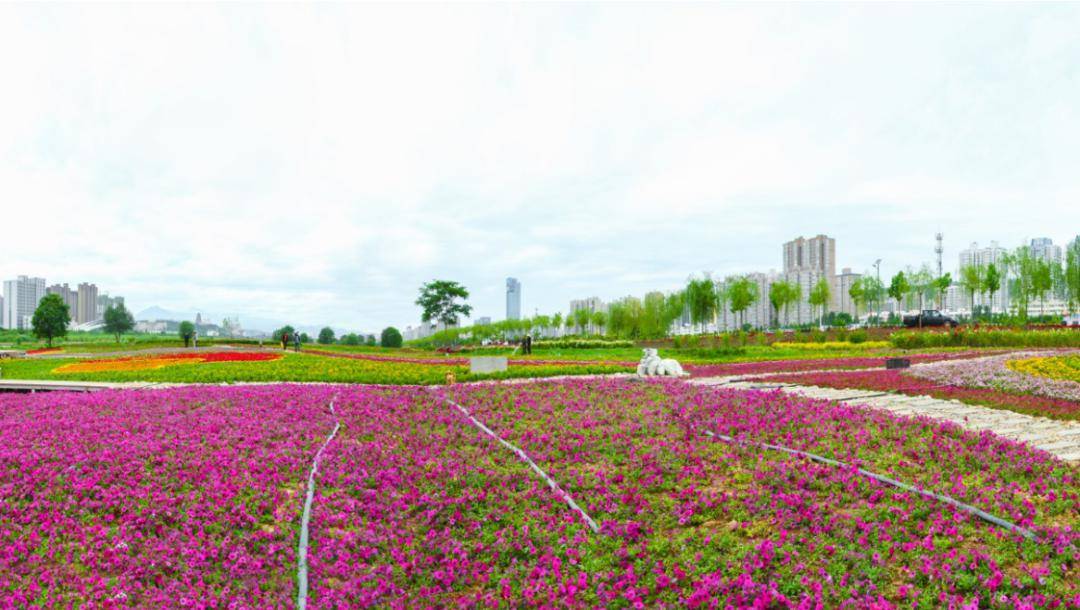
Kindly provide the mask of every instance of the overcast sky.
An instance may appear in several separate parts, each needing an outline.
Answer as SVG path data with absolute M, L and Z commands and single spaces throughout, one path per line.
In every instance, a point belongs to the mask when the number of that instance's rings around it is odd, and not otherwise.
M 997 241 L 1010 247 L 1040 235 L 1062 243 L 1080 230 L 1080 5 L 969 5 L 508 5 L 429 6 L 253 5 L 0 5 L 0 204 L 3 227 L 0 276 L 35 275 L 62 282 L 92 281 L 138 310 L 152 305 L 367 330 L 417 323 L 417 286 L 433 278 L 460 280 L 471 290 L 475 314 L 503 318 L 505 276 L 521 279 L 526 313 L 566 311 L 571 297 L 617 297 L 676 288 L 693 272 L 730 273 L 780 268 L 782 241 L 826 232 L 837 239 L 838 264 L 864 270 L 883 257 L 883 274 L 931 260 L 935 231 L 945 232 L 947 269 L 967 243 Z

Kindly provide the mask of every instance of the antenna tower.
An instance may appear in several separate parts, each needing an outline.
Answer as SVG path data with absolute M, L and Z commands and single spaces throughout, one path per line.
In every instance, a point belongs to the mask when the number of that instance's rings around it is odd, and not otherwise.
M 940 231 L 935 234 L 936 242 L 935 251 L 937 259 L 937 276 L 940 278 L 943 274 L 943 235 Z

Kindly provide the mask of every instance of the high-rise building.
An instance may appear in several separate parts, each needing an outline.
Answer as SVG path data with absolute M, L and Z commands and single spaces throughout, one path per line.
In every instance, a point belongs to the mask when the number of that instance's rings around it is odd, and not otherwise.
M 799 237 L 783 245 L 783 272 L 788 273 L 796 271 L 815 271 L 820 272 L 830 278 L 836 275 L 835 250 L 835 239 L 822 235 L 818 235 L 809 239 Z
M 59 283 L 48 287 L 46 291 L 49 294 L 57 294 L 69 308 L 69 314 L 74 321 L 77 310 L 77 292 L 71 289 L 67 283 L 61 285 Z
M 110 297 L 107 293 L 99 295 L 96 300 L 96 307 L 94 319 L 95 320 L 103 319 L 105 311 L 110 307 L 118 307 L 124 304 L 124 298 L 119 296 L 115 297 Z
M 506 319 L 511 320 L 517 320 L 521 318 L 521 283 L 515 278 L 509 276 L 506 280 Z
M 1035 238 L 1030 241 L 1030 249 L 1033 257 L 1051 263 L 1061 263 L 1063 260 L 1063 252 L 1061 247 L 1053 244 L 1051 238 Z
M 959 253 L 959 267 L 972 266 L 987 267 L 991 264 L 995 265 L 1001 278 L 999 289 L 995 292 L 991 302 L 988 293 L 976 294 L 974 303 L 967 303 L 967 298 L 961 303 L 965 305 L 991 307 L 994 312 L 1005 311 L 1009 303 L 1008 281 L 1006 281 L 1006 269 L 1003 259 L 1007 253 L 1006 249 L 1000 247 L 996 241 L 991 241 L 988 247 L 979 247 L 978 243 L 974 242 L 969 247 Z
M 36 277 L 19 276 L 14 280 L 4 281 L 2 320 L 2 327 L 12 329 L 31 329 L 31 320 L 34 312 L 39 302 L 46 295 L 45 278 Z
M 474 325 L 478 325 L 482 326 L 487 325 L 491 325 L 492 321 L 491 317 L 487 316 L 481 316 L 474 321 Z
M 77 308 L 76 315 L 73 317 L 76 324 L 84 324 L 95 321 L 97 317 L 98 287 L 94 284 L 86 283 L 80 283 L 77 289 Z

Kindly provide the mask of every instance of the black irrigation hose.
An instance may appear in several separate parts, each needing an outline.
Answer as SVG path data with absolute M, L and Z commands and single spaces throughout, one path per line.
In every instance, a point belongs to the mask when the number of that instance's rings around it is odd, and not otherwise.
M 500 437 L 493 431 L 470 414 L 467 409 L 448 397 L 440 396 L 441 400 L 456 408 L 476 426 L 488 435 L 513 452 L 544 480 L 553 491 L 561 496 L 568 506 L 579 514 L 594 533 L 599 533 L 599 526 L 574 500 L 569 494 L 565 491 L 530 458 L 524 451 Z
M 934 492 L 920 489 L 898 481 L 889 477 L 858 468 L 858 473 L 885 484 L 929 498 L 943 502 L 976 516 L 983 520 L 1018 534 L 1029 540 L 1039 542 L 1036 534 L 1028 529 L 990 514 L 976 507 L 961 502 L 951 497 Z M 704 434 L 731 444 L 746 444 L 783 452 L 825 464 L 840 467 L 848 467 L 848 464 L 808 452 L 762 442 L 740 441 L 732 437 L 714 433 L 705 429 Z

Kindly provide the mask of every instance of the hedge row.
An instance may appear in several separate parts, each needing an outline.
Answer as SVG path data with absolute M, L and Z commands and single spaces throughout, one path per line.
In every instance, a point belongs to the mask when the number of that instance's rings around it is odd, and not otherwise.
M 920 332 L 902 331 L 891 334 L 890 341 L 895 347 L 903 349 L 917 349 L 937 347 L 1080 347 L 1080 330 L 1062 329 L 1039 331 L 993 330 L 966 330 L 962 329 L 952 332 Z

